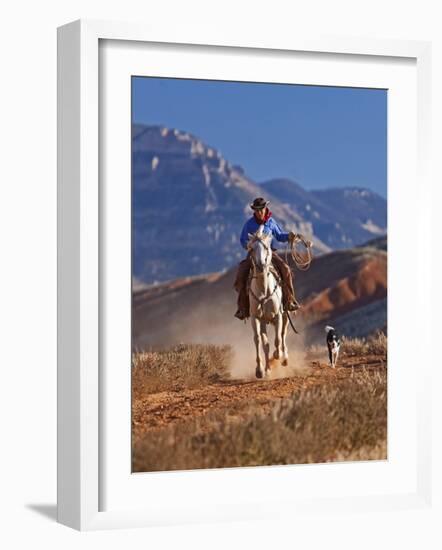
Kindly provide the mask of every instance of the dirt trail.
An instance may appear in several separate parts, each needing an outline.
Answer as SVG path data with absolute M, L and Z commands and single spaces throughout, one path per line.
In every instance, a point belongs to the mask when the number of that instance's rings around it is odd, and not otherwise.
M 264 412 L 272 407 L 276 400 L 291 396 L 298 391 L 305 390 L 318 385 L 339 380 L 351 376 L 353 372 L 363 368 L 378 369 L 387 366 L 380 356 L 371 355 L 362 357 L 344 357 L 337 369 L 332 369 L 327 365 L 318 361 L 309 361 L 305 368 L 297 370 L 275 365 L 269 378 L 263 380 L 251 379 L 230 379 L 190 389 L 178 388 L 172 391 L 165 391 L 151 394 L 144 398 L 133 401 L 132 420 L 134 442 L 148 432 L 198 419 L 204 424 L 204 419 L 217 414 L 231 418 L 245 415 L 257 410 Z

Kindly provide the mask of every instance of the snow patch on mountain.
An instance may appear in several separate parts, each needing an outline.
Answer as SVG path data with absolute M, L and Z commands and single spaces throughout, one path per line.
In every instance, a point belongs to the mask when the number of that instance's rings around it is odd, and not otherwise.
M 370 219 L 369 219 L 365 221 L 367 222 L 361 224 L 361 227 L 367 231 L 375 235 L 383 235 L 387 232 L 382 228 L 377 225 Z

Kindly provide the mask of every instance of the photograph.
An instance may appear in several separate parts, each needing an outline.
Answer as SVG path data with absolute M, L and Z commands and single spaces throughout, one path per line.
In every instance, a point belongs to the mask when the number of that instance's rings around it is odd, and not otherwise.
M 387 89 L 139 76 L 131 76 L 131 146 L 132 346 L 131 369 L 132 473 L 306 464 L 387 459 L 387 130 Z
M 3 413 L 2 548 L 61 550 L 132 547 L 165 550 L 287 549 L 329 550 L 442 549 L 442 477 L 437 466 L 442 460 L 439 337 L 442 267 L 437 254 L 442 227 L 440 210 L 442 117 L 442 38 L 438 3 L 318 1 L 227 2 L 214 6 L 200 0 L 157 2 L 32 2 L 5 3 L 3 33 L 2 192 L 3 280 Z

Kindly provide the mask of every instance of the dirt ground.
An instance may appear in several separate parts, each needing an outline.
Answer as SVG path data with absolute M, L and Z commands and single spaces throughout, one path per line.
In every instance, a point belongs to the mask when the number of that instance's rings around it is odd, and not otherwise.
M 194 388 L 183 388 L 177 387 L 170 390 L 150 394 L 133 400 L 132 409 L 132 432 L 134 445 L 147 434 L 173 426 L 178 427 L 196 419 L 200 419 L 200 429 L 204 431 L 207 418 L 207 431 L 212 428 L 210 419 L 215 415 L 232 421 L 246 417 L 257 412 L 268 412 L 277 401 L 322 384 L 338 382 L 352 376 L 363 370 L 377 370 L 386 368 L 385 358 L 378 355 L 367 355 L 362 357 L 343 357 L 336 369 L 332 369 L 328 364 L 311 358 L 304 363 L 304 367 L 298 369 L 280 366 L 279 361 L 273 364 L 270 376 L 262 380 L 252 379 L 223 379 Z

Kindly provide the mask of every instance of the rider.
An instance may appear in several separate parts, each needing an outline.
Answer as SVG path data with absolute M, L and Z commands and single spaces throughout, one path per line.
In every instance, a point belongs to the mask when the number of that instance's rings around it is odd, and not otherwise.
M 292 242 L 296 235 L 292 232 L 286 233 L 282 231 L 276 221 L 272 218 L 272 214 L 268 208 L 269 201 L 261 197 L 257 197 L 250 206 L 254 213 L 252 217 L 246 222 L 242 230 L 240 238 L 241 245 L 247 250 L 248 235 L 256 232 L 260 225 L 264 225 L 264 232 L 272 234 L 279 242 Z M 295 298 L 291 270 L 289 266 L 282 257 L 278 255 L 272 246 L 272 262 L 281 277 L 282 282 L 283 300 L 284 309 L 290 311 L 296 311 L 300 306 Z M 246 287 L 251 265 L 250 253 L 248 253 L 246 258 L 240 262 L 234 286 L 238 293 L 238 309 L 234 316 L 242 320 L 249 316 L 249 299 Z

